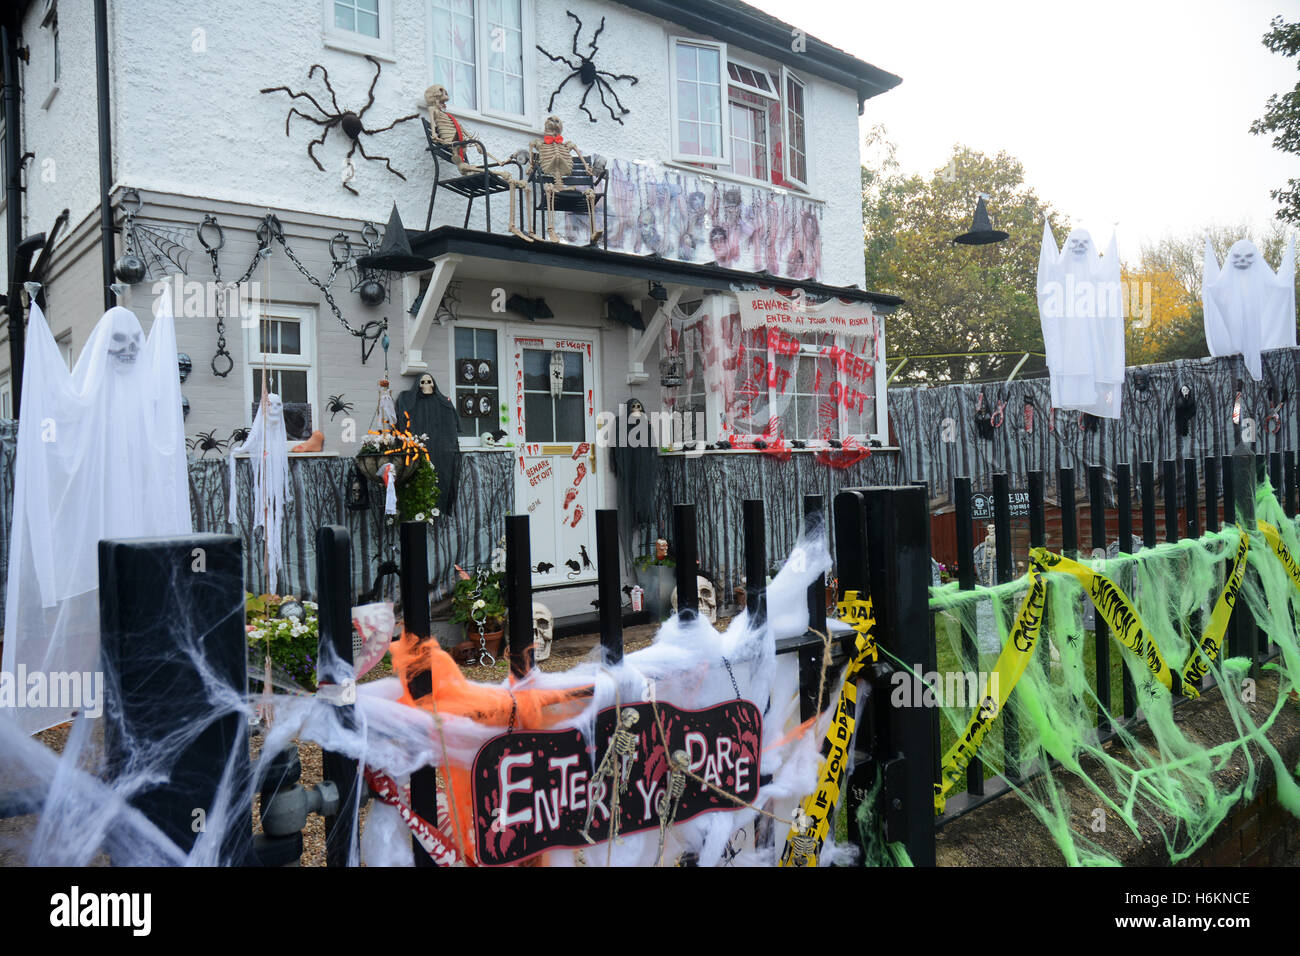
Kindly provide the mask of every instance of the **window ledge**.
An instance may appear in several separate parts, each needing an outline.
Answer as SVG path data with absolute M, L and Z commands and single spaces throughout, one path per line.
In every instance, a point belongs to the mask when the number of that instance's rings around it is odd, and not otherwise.
M 465 123 L 484 125 L 517 132 L 522 132 L 534 138 L 542 138 L 545 134 L 534 117 L 523 117 L 516 119 L 487 115 L 471 109 L 458 109 L 453 107 L 447 111 L 464 125 Z M 416 101 L 416 106 L 423 115 L 427 115 L 428 104 L 421 98 Z M 470 133 L 476 132 L 471 128 Z
M 714 178 L 739 185 L 763 188 L 775 194 L 787 194 L 802 200 L 824 205 L 825 201 L 802 189 L 788 186 L 773 185 L 771 182 L 744 177 L 729 171 L 712 170 L 690 163 L 670 159 L 661 161 L 659 165 L 682 171 L 689 172 L 703 179 Z
M 322 35 L 322 42 L 325 47 L 343 52 L 351 53 L 361 56 L 369 55 L 387 63 L 395 64 L 397 61 L 391 44 L 372 46 L 368 43 L 360 40 L 354 40 L 344 36 L 326 33 Z

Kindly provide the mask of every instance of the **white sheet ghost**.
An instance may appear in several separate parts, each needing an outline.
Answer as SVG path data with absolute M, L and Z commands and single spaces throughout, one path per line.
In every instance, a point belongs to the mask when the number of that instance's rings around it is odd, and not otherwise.
M 283 528 L 286 504 L 294 499 L 289 472 L 287 431 L 280 397 L 274 393 L 266 393 L 259 407 L 246 441 L 237 449 L 232 450 L 229 460 L 230 478 L 230 492 L 228 506 L 228 521 L 233 524 L 237 522 L 236 499 L 236 452 L 248 452 L 252 471 L 253 517 L 252 528 L 263 527 L 265 536 L 266 564 L 269 593 L 277 594 Z
M 146 340 L 135 313 L 117 306 L 107 311 L 96 325 L 70 373 L 39 306 L 32 305 L 24 360 L 7 583 L 3 660 L 0 667 L 24 702 L 6 711 L 32 733 L 69 719 L 73 706 L 33 706 L 36 687 L 24 675 L 99 671 L 98 542 L 102 539 L 189 534 L 192 529 L 176 340 L 169 294 L 158 298 L 157 315 Z
M 1052 406 L 1083 411 L 1102 417 L 1119 418 L 1125 365 L 1124 322 L 1119 259 L 1114 235 L 1103 257 L 1099 255 L 1087 230 L 1073 229 L 1059 252 L 1049 225 L 1045 220 L 1037 279 L 1037 295 L 1050 379 Z
M 1218 356 L 1240 353 L 1251 376 L 1257 381 L 1262 379 L 1261 351 L 1269 349 L 1296 346 L 1295 267 L 1294 237 L 1290 239 L 1276 274 L 1267 264 L 1255 245 L 1246 238 L 1233 243 L 1221 268 L 1207 236 L 1202 291 L 1206 340 L 1211 355 Z

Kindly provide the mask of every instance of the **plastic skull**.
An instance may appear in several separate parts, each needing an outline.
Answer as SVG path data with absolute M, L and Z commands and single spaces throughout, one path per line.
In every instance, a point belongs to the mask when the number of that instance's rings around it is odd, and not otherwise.
M 109 342 L 108 353 L 116 371 L 123 372 L 133 369 L 143 344 L 143 336 L 138 320 L 132 312 L 123 308 L 114 308 L 112 331 Z
M 265 405 L 266 411 L 265 420 L 268 425 L 278 425 L 283 415 L 283 403 L 280 397 L 274 393 L 268 393 L 265 397 Z
M 716 623 L 717 617 L 717 593 L 715 587 L 709 579 L 701 575 L 697 576 L 698 612 L 711 623 Z M 677 611 L 677 589 L 674 588 L 671 597 L 672 610 Z
M 547 660 L 550 656 L 554 632 L 554 617 L 551 611 L 544 605 L 538 602 L 534 602 L 532 611 L 535 660 L 539 662 Z
M 432 395 L 434 392 L 434 382 L 433 378 L 430 374 L 426 373 L 421 375 L 419 382 L 419 390 L 425 395 Z

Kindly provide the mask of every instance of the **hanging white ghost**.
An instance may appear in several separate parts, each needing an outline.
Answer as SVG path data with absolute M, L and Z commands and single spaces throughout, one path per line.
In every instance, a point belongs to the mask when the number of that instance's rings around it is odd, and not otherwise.
M 1257 381 L 1262 379 L 1261 351 L 1269 349 L 1296 346 L 1295 271 L 1294 238 L 1289 239 L 1286 251 L 1276 274 L 1267 264 L 1255 245 L 1248 239 L 1239 240 L 1231 247 L 1221 269 L 1207 236 L 1202 287 L 1206 341 L 1211 355 L 1218 356 L 1240 353 L 1251 376 Z
M 286 505 L 293 500 L 292 485 L 289 473 L 287 434 L 281 398 L 275 393 L 266 393 L 259 407 L 247 439 L 239 449 L 232 451 L 229 459 L 230 477 L 230 493 L 228 507 L 228 520 L 233 524 L 237 522 L 236 501 L 236 451 L 248 453 L 252 474 L 252 528 L 263 527 L 268 593 L 277 593 L 283 527 Z
M 177 351 L 170 292 L 158 297 L 157 315 L 146 339 L 134 313 L 118 306 L 107 311 L 95 326 L 70 374 L 41 309 L 32 302 L 24 360 L 5 609 L 3 658 L 0 669 L 23 700 L 0 710 L 15 717 L 31 733 L 69 719 L 75 706 L 40 695 L 18 675 L 40 675 L 43 683 L 55 674 L 99 671 L 98 541 L 105 539 L 189 534 L 192 530 Z
M 1052 405 L 1057 408 L 1084 411 L 1100 417 L 1119 418 L 1125 363 L 1123 316 L 1120 267 L 1113 235 L 1104 257 L 1100 256 L 1087 230 L 1073 229 L 1059 251 L 1049 225 L 1045 220 L 1037 279 L 1037 295 L 1050 379 Z

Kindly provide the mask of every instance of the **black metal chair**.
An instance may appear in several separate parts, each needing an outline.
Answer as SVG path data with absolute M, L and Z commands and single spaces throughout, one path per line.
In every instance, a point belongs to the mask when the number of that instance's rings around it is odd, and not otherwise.
M 492 232 L 490 196 L 495 193 L 507 192 L 510 188 L 508 180 L 493 170 L 514 166 L 518 173 L 515 179 L 522 181 L 524 176 L 522 164 L 513 159 L 489 164 L 482 142 L 476 139 L 467 139 L 444 143 L 435 138 L 429 119 L 421 117 L 428 144 L 427 149 L 433 158 L 434 178 L 426 221 L 425 231 L 430 229 L 433 209 L 439 187 L 465 197 L 467 201 L 464 227 L 468 228 L 473 201 L 481 196 L 485 199 L 485 222 L 487 231 Z M 472 151 L 466 152 L 466 161 L 483 166 L 482 172 L 461 173 L 459 167 L 461 160 L 459 156 L 469 146 L 478 147 L 477 161 Z M 443 179 L 441 170 L 442 164 L 449 164 L 456 175 Z M 525 212 L 521 193 L 521 218 Z
M 579 191 L 566 190 L 555 195 L 555 212 L 577 213 L 585 216 L 588 211 L 584 191 L 589 188 L 595 192 L 597 213 L 602 216 L 603 232 L 601 240 L 604 249 L 608 251 L 608 205 L 607 196 L 609 172 L 603 161 L 593 155 L 584 157 L 587 167 L 598 168 L 600 172 L 594 177 L 587 173 L 585 166 L 575 161 L 573 174 L 562 178 L 563 186 L 574 187 Z M 554 180 L 541 170 L 538 158 L 535 151 L 531 158 L 529 182 L 532 186 L 534 205 L 532 221 L 532 234 L 540 238 L 545 236 L 547 227 L 547 207 L 544 186 Z M 540 211 L 542 231 L 537 230 L 537 218 Z

